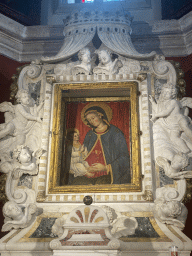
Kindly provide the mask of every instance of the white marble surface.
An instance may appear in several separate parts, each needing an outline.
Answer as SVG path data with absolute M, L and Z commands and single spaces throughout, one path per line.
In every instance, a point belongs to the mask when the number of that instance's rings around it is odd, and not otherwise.
M 43 64 L 38 61 L 34 61 L 28 66 L 23 69 L 18 80 L 19 90 L 24 89 L 29 91 L 30 95 L 35 91 L 36 85 L 40 84 L 38 96 L 34 101 L 39 107 L 41 100 L 43 108 L 40 116 L 35 115 L 35 122 L 41 121 L 42 135 L 39 141 L 40 145 L 34 149 L 45 151 L 38 166 L 35 159 L 34 163 L 37 168 L 31 190 L 34 194 L 36 206 L 34 211 L 24 214 L 30 207 L 31 196 L 27 194 L 29 201 L 20 201 L 15 198 L 9 199 L 19 206 L 15 208 L 13 203 L 5 205 L 4 216 L 11 218 L 11 224 L 22 220 L 26 217 L 24 225 L 11 226 L 14 230 L 0 240 L 0 253 L 5 256 L 10 255 L 15 256 L 19 255 L 29 256 L 38 255 L 42 256 L 49 255 L 59 256 L 64 255 L 94 255 L 98 256 L 123 255 L 136 255 L 143 256 L 147 254 L 154 256 L 167 254 L 170 246 L 177 245 L 182 255 L 188 256 L 192 246 L 192 242 L 173 224 L 179 220 L 183 228 L 185 223 L 186 215 L 185 207 L 181 202 L 184 196 L 186 188 L 185 180 L 175 181 L 163 188 L 159 188 L 155 180 L 158 175 L 154 166 L 152 131 L 150 120 L 151 111 L 149 97 L 153 88 L 151 77 L 164 80 L 175 85 L 176 81 L 176 71 L 173 65 L 165 60 L 164 56 L 156 55 L 152 60 L 138 61 L 122 58 L 122 68 L 113 75 L 113 68 L 108 70 L 109 74 L 78 75 L 74 74 L 69 75 L 57 73 L 56 64 Z M 139 94 L 139 122 L 142 133 L 140 142 L 142 183 L 141 191 L 134 192 L 96 193 L 88 193 L 93 199 L 93 203 L 90 207 L 82 205 L 82 200 L 87 193 L 50 194 L 48 188 L 50 165 L 51 138 L 53 115 L 53 105 L 55 85 L 52 80 L 65 85 L 75 84 L 81 87 L 81 83 L 116 82 L 126 81 L 131 82 L 137 82 Z M 126 235 L 135 232 L 138 222 L 136 217 L 149 218 L 156 227 L 156 231 L 160 233 L 160 241 L 142 240 L 136 242 L 132 241 L 123 242 L 119 237 L 123 231 Z M 54 234 L 49 234 L 48 240 L 39 236 L 31 237 L 43 219 L 56 218 L 55 227 L 56 233 L 60 236 L 53 241 Z M 106 236 L 109 240 L 107 245 L 100 247 L 101 238 L 93 231 L 101 228 L 106 231 Z M 98 221 L 88 222 L 88 213 L 98 210 Z M 19 161 L 19 168 L 23 167 L 23 155 L 21 153 L 11 160 Z M 85 246 L 84 242 L 90 234 L 90 239 L 96 239 L 98 243 Z M 169 210 L 162 208 L 169 204 L 177 208 L 171 216 L 171 223 Z M 66 237 L 71 242 L 78 242 L 75 250 L 71 244 L 64 243 Z M 78 212 L 83 208 L 84 223 L 81 218 L 77 219 Z M 32 155 L 28 153 L 29 158 L 25 164 L 29 167 L 32 163 Z M 8 172 L 13 176 L 19 176 L 18 169 Z M 15 187 L 25 191 L 25 186 L 21 187 L 15 182 Z M 42 213 L 36 215 L 36 208 L 42 208 Z M 53 74 L 46 74 L 47 70 L 53 70 Z M 24 109 L 28 111 L 29 105 L 29 101 Z M 147 71 L 147 75 L 142 72 L 143 67 Z M 118 215 L 111 219 L 114 212 Z M 162 214 L 165 209 L 165 215 L 162 219 Z M 13 212 L 7 214 L 7 209 Z M 14 209 L 20 212 L 15 214 Z M 70 69 L 75 64 L 71 63 Z M 1 127 L 6 127 L 7 122 Z M 154 211 L 154 206 L 159 208 Z M 43 118 L 43 120 L 38 119 L 37 117 Z M 68 218 L 62 217 L 65 214 Z M 66 251 L 61 251 L 64 247 Z M 8 162 L 9 166 L 13 163 Z M 19 227 L 21 230 L 16 231 Z

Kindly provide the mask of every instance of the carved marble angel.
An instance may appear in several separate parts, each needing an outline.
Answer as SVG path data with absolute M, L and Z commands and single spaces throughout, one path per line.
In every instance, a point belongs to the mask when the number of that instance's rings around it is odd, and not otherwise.
M 35 220 L 35 216 L 37 215 L 37 206 L 34 204 L 29 204 L 28 206 L 24 207 L 22 205 L 18 205 L 14 202 L 12 201 L 8 201 L 3 207 L 3 214 L 5 218 L 4 223 L 4 224 L 2 227 L 2 232 L 10 231 L 12 229 L 26 228 L 27 226 L 31 225 L 34 220 Z
M 121 61 L 118 59 L 114 59 L 116 60 L 112 61 L 110 54 L 108 51 L 103 49 L 104 50 L 99 50 L 95 51 L 96 55 L 97 53 L 99 58 L 99 62 L 98 66 L 93 69 L 93 73 L 96 74 L 104 74 L 108 75 L 113 74 L 117 74 L 120 68 L 123 66 Z
M 2 152 L 9 151 L 13 150 L 17 145 L 21 145 L 26 143 L 26 137 L 31 131 L 34 127 L 37 122 L 41 124 L 43 119 L 39 115 L 39 113 L 42 108 L 44 103 L 42 102 L 37 106 L 33 102 L 32 98 L 29 96 L 28 91 L 24 90 L 18 90 L 16 97 L 18 103 L 17 105 L 13 105 L 7 102 L 0 103 L 0 111 L 5 113 L 5 123 L 0 126 L 0 147 Z M 31 138 L 31 146 L 34 150 L 36 146 L 37 147 L 35 138 L 32 133 L 31 136 L 34 138 Z
M 121 215 L 121 213 L 116 211 L 112 208 L 107 206 L 103 206 L 103 208 L 106 213 L 111 225 L 112 225 L 111 234 L 116 238 L 120 238 L 120 237 L 134 234 L 136 229 L 138 226 L 137 220 L 133 217 L 128 217 Z
M 54 69 L 54 73 L 58 75 L 74 75 L 83 74 L 88 75 L 92 73 L 92 72 L 91 54 L 89 48 L 85 47 L 78 52 L 78 58 L 79 60 L 75 62 L 72 62 L 64 64 L 57 64 Z
M 177 87 L 169 83 L 168 83 L 160 86 L 160 96 L 155 100 L 152 96 L 150 99 L 152 106 L 153 113 L 151 119 L 153 123 L 153 135 L 154 141 L 155 159 L 157 164 L 164 169 L 166 175 L 171 178 L 176 179 L 192 178 L 192 170 L 184 170 L 188 165 L 188 160 L 192 155 L 192 124 L 191 120 L 188 116 L 188 107 L 192 107 L 192 98 L 183 98 L 180 102 L 177 98 Z
M 82 74 L 88 75 L 92 72 L 91 67 L 91 59 L 90 50 L 86 47 L 82 49 L 78 52 L 78 57 L 80 62 L 79 64 L 75 64 L 73 68 L 72 66 L 72 75 L 75 75 Z
M 176 87 L 171 84 L 166 84 L 162 86 L 162 87 L 160 96 L 156 104 L 155 100 L 151 97 L 150 96 L 150 100 L 152 104 L 153 112 L 151 119 L 152 122 L 154 122 L 158 119 L 163 118 L 162 122 L 166 125 L 169 135 L 171 141 L 178 146 L 181 152 L 186 154 L 191 152 L 191 150 L 188 146 L 185 140 L 181 137 L 181 133 L 184 132 L 190 142 L 192 142 L 192 125 L 191 121 L 188 117 L 186 112 L 181 103 L 181 102 L 176 99 L 177 94 L 177 90 Z
M 185 226 L 185 223 L 187 216 L 188 211 L 184 204 L 183 204 L 177 200 L 178 196 L 178 190 L 177 192 L 174 188 L 166 187 L 161 187 L 163 188 L 158 188 L 156 192 L 156 197 L 154 211 L 154 215 L 157 219 L 163 223 L 176 226 L 182 230 Z
M 16 161 L 14 167 L 13 174 L 13 178 L 15 179 L 19 178 L 24 174 L 28 174 L 34 176 L 32 175 L 37 175 L 38 171 L 37 165 L 39 164 L 39 157 L 42 155 L 43 151 L 41 150 L 31 153 L 30 149 L 26 146 L 23 145 L 19 146 L 13 151 L 13 159 L 17 160 Z M 17 165 L 16 163 L 17 161 Z
M 43 152 L 42 150 L 38 150 L 38 151 L 32 153 L 30 149 L 26 146 L 24 145 L 20 145 L 15 148 L 12 154 L 12 158 L 10 158 L 5 161 L 0 163 L 0 171 L 4 173 L 7 173 L 6 190 L 6 194 L 9 200 L 10 200 L 14 201 L 18 203 L 22 203 L 26 202 L 28 196 L 30 199 L 35 201 L 33 193 L 34 192 L 30 189 L 21 189 L 17 186 L 20 178 L 23 174 L 33 175 L 31 176 L 37 175 L 38 171 L 38 167 L 39 159 Z
M 4 161 L 0 163 L 0 171 L 5 172 L 3 173 L 13 172 L 12 176 L 16 178 L 21 177 L 22 174 L 36 175 L 38 171 L 37 166 L 39 162 L 39 158 L 43 152 L 42 150 L 38 150 L 38 151 L 32 153 L 30 149 L 25 145 L 18 145 L 13 151 L 12 156 L 14 157 L 7 159 L 9 161 Z
M 64 225 L 66 222 L 66 220 L 68 216 L 68 214 L 63 215 L 61 218 L 56 219 L 54 225 L 52 227 L 52 232 L 53 234 L 59 236 L 57 237 L 61 237 L 63 234 L 64 229 Z
M 188 157 L 186 154 L 180 153 L 176 153 L 171 162 L 165 158 L 160 156 L 156 158 L 156 161 L 159 166 L 163 168 L 166 175 L 171 178 L 175 179 L 192 178 L 192 171 L 185 171 L 184 168 L 188 166 Z

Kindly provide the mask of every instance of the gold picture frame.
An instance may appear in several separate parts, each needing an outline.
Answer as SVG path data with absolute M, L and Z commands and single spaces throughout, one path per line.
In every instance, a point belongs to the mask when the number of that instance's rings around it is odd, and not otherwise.
M 100 83 L 87 83 L 65 84 L 54 84 L 54 97 L 52 129 L 52 134 L 50 158 L 50 165 L 48 181 L 48 194 L 84 193 L 107 192 L 136 192 L 141 191 L 141 170 L 140 161 L 139 122 L 138 93 L 138 82 L 104 82 Z M 97 185 L 87 184 L 84 185 L 80 184 L 75 185 L 71 184 L 62 184 L 61 179 L 62 173 L 66 173 L 63 161 L 64 149 L 66 141 L 66 119 L 67 113 L 66 104 L 70 104 L 67 102 L 80 102 L 77 104 L 101 104 L 101 102 L 114 104 L 114 102 L 122 102 L 122 104 L 130 104 L 130 132 L 129 130 L 130 135 L 129 139 L 130 143 L 130 159 L 131 181 L 130 183 L 122 184 L 95 184 Z

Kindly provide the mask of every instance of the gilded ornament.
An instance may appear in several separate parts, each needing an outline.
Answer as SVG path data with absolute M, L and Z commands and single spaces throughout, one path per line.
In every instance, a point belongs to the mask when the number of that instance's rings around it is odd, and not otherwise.
M 179 79 L 177 83 L 179 86 L 184 87 L 186 86 L 186 83 L 184 79 Z M 182 89 L 181 87 L 180 90 Z
M 153 195 L 151 190 L 145 190 L 144 194 L 142 196 L 144 200 L 152 202 L 153 200 Z
M 142 73 L 138 75 L 137 80 L 141 82 L 142 82 L 147 79 L 147 74 L 146 73 Z
M 177 72 L 177 74 L 179 78 L 183 78 L 184 76 L 185 75 L 183 70 L 182 69 L 178 69 Z
M 47 83 L 54 84 L 52 83 L 56 82 L 56 78 L 53 76 L 47 76 L 46 79 Z
M 65 193 L 72 193 L 70 192 L 80 193 L 89 191 L 92 192 L 102 192 L 137 191 L 141 191 L 141 187 L 140 160 L 138 126 L 139 128 L 138 117 L 138 107 L 137 82 L 120 82 L 116 83 L 112 82 L 106 83 L 64 84 L 55 85 L 54 92 L 54 97 L 53 120 L 52 129 L 57 136 L 52 136 L 51 157 L 49 176 L 48 193 L 52 194 Z M 83 186 L 78 184 L 74 186 L 72 185 L 59 185 L 63 184 L 60 177 L 60 172 L 62 157 L 63 156 L 61 148 L 63 139 L 65 138 L 66 133 L 64 130 L 64 117 L 66 114 L 66 104 L 73 102 L 83 102 L 91 104 L 102 104 L 105 108 L 107 116 L 111 121 L 112 114 L 111 109 L 106 107 L 104 102 L 123 102 L 130 101 L 131 111 L 130 117 L 131 119 L 131 145 L 132 149 L 131 154 L 132 178 L 131 183 L 123 184 L 111 184 L 94 186 L 92 185 L 85 185 Z M 116 97 L 107 97 L 107 93 L 105 97 L 97 97 L 96 90 L 98 89 L 109 92 L 115 90 L 123 91 L 122 96 Z M 79 89 L 90 93 L 94 89 L 94 97 L 78 97 Z M 75 93 L 76 97 L 72 97 L 68 96 L 63 98 L 63 91 L 69 91 Z M 125 97 L 125 90 L 127 90 L 128 97 Z M 84 121 L 84 114 L 81 115 L 82 121 Z M 111 177 L 111 172 L 109 168 L 109 173 Z M 86 112 L 85 108 L 82 112 Z
M 39 202 L 44 202 L 46 199 L 45 191 L 39 191 L 37 195 L 36 201 Z
M 187 183 L 187 186 L 185 196 L 183 200 L 184 205 L 185 204 L 190 202 L 192 197 L 192 180 L 190 179 L 186 179 Z

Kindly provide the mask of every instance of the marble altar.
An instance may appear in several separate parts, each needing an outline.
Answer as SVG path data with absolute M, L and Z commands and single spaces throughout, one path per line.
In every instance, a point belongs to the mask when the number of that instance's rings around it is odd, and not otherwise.
M 56 55 L 37 59 L 22 68 L 17 81 L 16 105 L 6 102 L 0 103 L 0 111 L 5 113 L 5 122 L 0 127 L 0 151 L 1 155 L 0 170 L 7 175 L 5 190 L 8 199 L 3 208 L 4 219 L 3 231 L 11 231 L 0 240 L 0 252 L 2 256 L 32 255 L 53 256 L 76 255 L 93 255 L 97 256 L 112 255 L 140 255 L 163 256 L 168 255 L 170 246 L 177 246 L 180 256 L 189 255 L 192 249 L 192 241 L 182 233 L 187 216 L 187 210 L 182 202 L 185 196 L 187 180 L 191 178 L 192 123 L 188 115 L 188 108 L 192 108 L 192 98 L 184 98 L 184 83 L 178 65 L 165 60 L 165 56 L 154 53 L 139 53 L 134 47 L 130 38 L 131 28 L 131 20 L 129 15 L 115 12 L 108 14 L 94 11 L 81 13 L 83 20 L 74 13 L 69 16 L 64 27 L 65 39 L 62 47 Z M 135 115 L 131 111 L 130 138 L 130 168 L 132 175 L 131 184 L 113 184 L 112 178 L 109 183 L 80 185 L 78 192 L 72 192 L 75 185 L 61 184 L 53 166 L 64 153 L 62 145 L 56 153 L 53 146 L 59 143 L 58 135 L 66 139 L 64 124 L 57 122 L 60 118 L 58 112 L 68 113 L 62 108 L 64 100 L 72 98 L 83 104 L 85 100 L 97 101 L 98 96 L 107 102 L 118 96 L 118 101 L 131 102 L 131 110 L 136 109 Z M 110 162 L 96 167 L 84 165 L 86 171 L 85 175 L 93 175 L 94 171 L 99 176 L 114 175 L 113 163 L 116 159 Z M 110 128 L 110 112 L 98 110 L 100 105 L 88 112 L 97 117 L 98 125 L 91 123 L 94 132 L 102 122 L 108 130 L 103 131 L 107 134 Z M 101 43 L 98 49 L 88 47 L 97 33 Z M 86 151 L 82 144 L 77 152 L 79 156 Z M 104 145 L 101 138 L 97 151 Z M 107 14 L 110 21 L 102 23 Z M 76 164 L 85 163 L 79 157 Z M 114 133 L 119 133 L 118 123 L 115 129 Z M 113 134 L 112 141 L 117 138 Z M 140 157 L 135 161 L 136 154 Z M 91 20 L 95 16 L 95 23 Z M 86 115 L 81 118 L 88 119 Z M 121 19 L 116 21 L 115 17 Z

